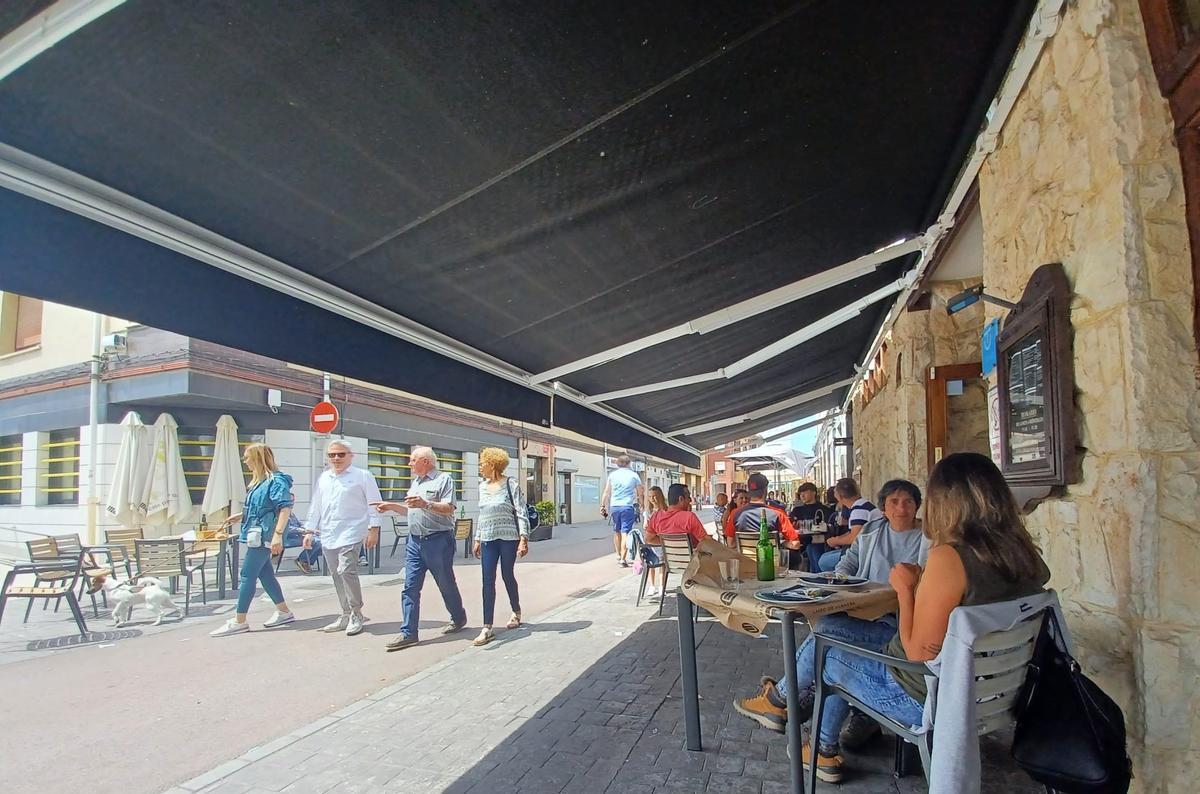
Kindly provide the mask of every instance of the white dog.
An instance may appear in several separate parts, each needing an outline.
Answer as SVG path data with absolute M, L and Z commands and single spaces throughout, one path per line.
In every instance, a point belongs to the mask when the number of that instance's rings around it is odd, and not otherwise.
M 92 578 L 89 592 L 94 593 L 103 590 L 113 607 L 112 611 L 113 625 L 119 627 L 130 621 L 133 607 L 143 603 L 156 617 L 153 625 L 160 625 L 164 617 L 169 614 L 182 615 L 182 611 L 172 600 L 169 593 L 162 585 L 159 579 L 152 577 L 141 577 L 135 582 L 130 580 L 118 581 L 105 573 Z

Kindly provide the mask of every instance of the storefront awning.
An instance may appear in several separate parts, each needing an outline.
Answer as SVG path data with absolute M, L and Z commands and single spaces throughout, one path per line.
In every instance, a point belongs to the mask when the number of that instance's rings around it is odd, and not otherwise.
M 697 450 L 838 405 L 885 312 L 917 260 L 1028 22 L 1033 1 L 894 3 L 625 1 L 563 4 L 214 2 L 204 4 L 64 0 L 0 12 L 0 289 L 67 303 L 534 424 L 550 424 L 693 466 Z

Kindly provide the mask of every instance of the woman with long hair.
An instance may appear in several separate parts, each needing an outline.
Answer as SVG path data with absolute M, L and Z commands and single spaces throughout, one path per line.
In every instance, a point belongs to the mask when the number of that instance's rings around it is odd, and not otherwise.
M 243 454 L 243 462 L 251 472 L 251 480 L 242 513 L 231 516 L 225 522 L 226 527 L 240 516 L 241 520 L 238 542 L 246 544 L 235 616 L 210 634 L 215 637 L 224 636 L 248 631 L 247 613 L 256 591 L 256 583 L 261 582 L 264 589 L 275 605 L 276 611 L 263 625 L 270 628 L 293 622 L 294 616 L 287 605 L 273 569 L 272 556 L 283 551 L 284 535 L 294 501 L 291 494 L 292 478 L 278 470 L 272 449 L 262 442 L 248 445 Z
M 932 544 L 924 571 L 914 564 L 897 564 L 888 578 L 899 600 L 899 630 L 884 651 L 888 655 L 913 661 L 930 661 L 939 654 L 947 632 L 951 613 L 957 607 L 1010 601 L 1041 592 L 1050 574 L 1020 516 L 1018 506 L 1002 474 L 988 457 L 975 453 L 955 453 L 941 460 L 933 469 L 926 489 L 924 533 Z M 836 649 L 829 650 L 823 679 L 837 684 L 883 714 L 901 723 L 920 724 L 927 691 L 924 677 Z M 843 773 L 837 738 L 849 706 L 841 697 L 832 696 L 826 701 L 818 744 L 817 775 L 828 782 L 839 782 Z M 803 758 L 806 768 L 810 761 L 810 747 L 805 745 Z
M 659 595 L 657 580 L 657 566 L 661 557 L 655 548 L 648 547 L 645 543 L 644 537 L 639 530 L 635 536 L 638 547 L 638 554 L 643 565 L 651 566 L 648 572 L 648 581 L 650 588 L 646 596 L 651 599 Z M 667 501 L 660 486 L 651 486 L 647 493 L 647 507 L 642 526 L 649 527 L 650 520 L 657 513 L 668 509 Z
M 486 446 L 479 452 L 479 470 L 482 479 L 479 502 L 479 525 L 473 545 L 474 555 L 481 560 L 483 597 L 483 627 L 473 644 L 480 647 L 494 640 L 493 625 L 496 595 L 496 569 L 499 564 L 512 611 L 505 628 L 513 629 L 521 626 L 521 611 L 518 586 L 515 574 L 515 561 L 528 553 L 529 522 L 523 490 L 510 478 L 505 475 L 510 459 L 506 450 Z

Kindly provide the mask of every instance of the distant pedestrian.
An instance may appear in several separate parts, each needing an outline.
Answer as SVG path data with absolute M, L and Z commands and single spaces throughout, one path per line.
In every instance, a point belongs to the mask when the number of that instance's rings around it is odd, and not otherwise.
M 628 455 L 620 455 L 617 459 L 617 468 L 609 474 L 601 499 L 601 514 L 606 518 L 612 516 L 614 534 L 613 541 L 618 563 L 622 567 L 628 567 L 629 540 L 628 536 L 633 527 L 639 510 L 644 501 L 644 489 L 640 477 L 630 469 L 631 461 Z
M 433 576 L 451 620 L 440 632 L 445 635 L 458 632 L 466 626 L 467 618 L 453 568 L 455 550 L 454 517 L 456 501 L 454 481 L 449 473 L 438 471 L 436 455 L 430 447 L 420 446 L 413 448 L 410 454 L 412 477 L 411 486 L 404 503 L 383 502 L 380 511 L 408 511 L 409 536 L 406 542 L 405 581 L 402 596 L 403 619 L 399 635 L 386 645 L 389 652 L 409 647 L 419 642 L 419 632 L 421 593 L 427 572 Z
M 235 616 L 211 633 L 214 638 L 248 631 L 247 614 L 259 581 L 277 609 L 263 626 L 269 628 L 292 622 L 295 618 L 287 605 L 273 569 L 272 555 L 283 551 L 284 535 L 293 504 L 291 493 L 292 477 L 279 471 L 271 448 L 261 442 L 248 445 L 243 454 L 243 462 L 251 472 L 251 481 L 242 513 L 230 516 L 225 523 L 226 527 L 239 518 L 241 522 L 238 541 L 247 545 L 242 570 Z
M 353 465 L 354 453 L 347 442 L 335 439 L 326 445 L 327 468 L 318 478 L 305 525 L 305 529 L 320 536 L 322 555 L 333 582 L 341 610 L 339 618 L 323 628 L 324 633 L 345 632 L 347 636 L 358 635 L 363 629 L 363 599 L 357 564 L 361 546 L 371 549 L 378 545 L 381 521 L 375 506 L 382 498 L 374 475 Z M 306 549 L 312 546 L 310 535 L 306 540 Z
M 496 570 L 499 565 L 512 612 L 505 628 L 514 629 L 521 625 L 521 610 L 514 562 L 528 553 L 529 523 L 523 491 L 505 472 L 510 462 L 509 454 L 501 448 L 485 447 L 479 452 L 479 469 L 482 480 L 479 497 L 479 524 L 473 546 L 473 554 L 481 560 L 483 606 L 483 628 L 472 644 L 479 647 L 494 640 L 493 627 L 496 592 Z

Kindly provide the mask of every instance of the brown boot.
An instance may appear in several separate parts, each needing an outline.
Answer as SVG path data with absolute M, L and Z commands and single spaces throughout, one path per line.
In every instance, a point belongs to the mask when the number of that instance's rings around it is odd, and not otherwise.
M 842 780 L 842 768 L 843 760 L 840 755 L 827 756 L 819 752 L 817 762 L 817 777 L 825 782 L 838 783 Z M 806 771 L 810 768 L 811 748 L 810 744 L 805 743 L 802 748 L 802 754 L 803 766 Z
M 733 701 L 733 706 L 737 712 L 757 722 L 769 730 L 781 733 L 786 731 L 787 718 L 786 701 L 777 691 L 774 680 L 765 676 L 762 680 L 762 687 L 759 693 L 752 697 Z

